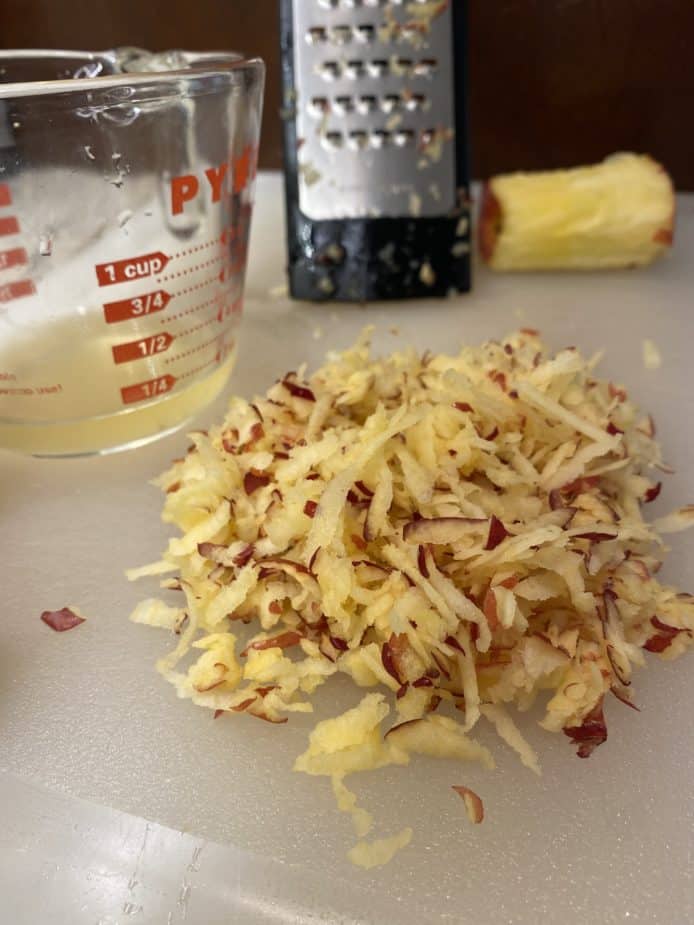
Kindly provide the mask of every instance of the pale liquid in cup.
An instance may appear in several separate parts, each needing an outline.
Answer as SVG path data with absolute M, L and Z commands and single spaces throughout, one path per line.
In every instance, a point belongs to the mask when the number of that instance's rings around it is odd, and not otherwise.
M 233 342 L 220 347 L 221 341 L 202 330 L 194 341 L 190 334 L 182 352 L 189 355 L 178 361 L 172 343 L 166 352 L 124 363 L 117 382 L 113 374 L 113 348 L 123 344 L 123 335 L 102 328 L 87 337 L 78 317 L 43 327 L 40 338 L 27 336 L 3 340 L 0 350 L 0 446 L 36 455 L 74 455 L 141 445 L 181 426 L 217 396 L 227 383 L 235 361 Z M 146 349 L 156 348 L 157 333 L 143 339 Z M 182 362 L 190 363 L 183 378 L 175 377 Z M 11 408 L 13 421 L 1 413 Z

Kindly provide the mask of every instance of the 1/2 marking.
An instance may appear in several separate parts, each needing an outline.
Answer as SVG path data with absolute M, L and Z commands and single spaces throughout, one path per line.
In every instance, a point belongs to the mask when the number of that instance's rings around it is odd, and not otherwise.
M 160 251 L 108 263 L 95 265 L 95 269 L 99 286 L 106 286 L 118 283 L 128 282 L 158 274 L 166 267 L 170 258 Z
M 8 302 L 17 299 L 33 295 L 37 292 L 32 280 L 26 279 L 7 284 L 0 287 L 0 303 Z
M 170 391 L 177 381 L 175 377 L 167 374 L 163 376 L 127 387 L 121 388 L 121 396 L 123 404 L 130 404 L 154 398 Z
M 9 216 L 0 218 L 0 236 L 12 235 L 20 232 L 18 219 L 14 216 Z
M 26 265 L 28 262 L 28 258 L 26 250 L 21 247 L 4 251 L 0 251 L 0 270 L 8 269 L 15 266 Z
M 168 331 L 130 342 L 118 345 L 112 347 L 114 362 L 120 364 L 163 353 L 168 349 L 175 338 Z
M 168 304 L 171 298 L 170 294 L 164 290 L 158 290 L 134 298 L 108 303 L 103 306 L 106 323 L 110 324 L 145 316 L 164 310 Z

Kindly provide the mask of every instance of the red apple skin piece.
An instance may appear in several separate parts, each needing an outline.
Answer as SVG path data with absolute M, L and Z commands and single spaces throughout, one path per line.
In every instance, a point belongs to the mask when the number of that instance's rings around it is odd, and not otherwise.
M 472 790 L 464 786 L 454 786 L 452 788 L 463 800 L 470 821 L 474 824 L 480 824 L 484 819 L 484 807 L 481 798 Z
M 41 620 L 52 629 L 57 632 L 64 632 L 72 629 L 86 621 L 67 607 L 65 607 L 57 611 L 44 611 L 41 615 Z
M 486 544 L 484 548 L 487 551 L 493 550 L 510 535 L 501 521 L 493 514 L 490 521 L 488 536 Z
M 563 729 L 564 734 L 572 740 L 572 744 L 578 745 L 577 754 L 579 758 L 585 759 L 589 757 L 597 747 L 605 742 L 607 738 L 607 731 L 603 711 L 603 698 L 601 697 L 597 704 L 586 715 L 579 726 L 573 727 L 567 727 Z
M 668 223 L 662 228 L 657 231 L 654 236 L 654 241 L 669 247 L 674 246 L 676 218 L 676 209 L 673 196 L 673 208 Z M 667 173 L 662 164 L 656 164 L 662 173 Z
M 479 246 L 480 254 L 485 263 L 489 264 L 492 260 L 495 249 L 497 239 L 503 223 L 502 209 L 498 199 L 494 193 L 490 182 L 485 182 L 483 189 L 479 223 Z

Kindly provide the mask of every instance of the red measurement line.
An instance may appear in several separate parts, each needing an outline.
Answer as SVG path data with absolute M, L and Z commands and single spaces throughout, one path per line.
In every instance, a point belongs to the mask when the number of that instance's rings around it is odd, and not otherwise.
M 171 315 L 161 320 L 161 324 L 168 324 L 171 322 L 192 314 L 196 313 L 201 310 L 218 301 L 219 299 L 219 295 L 216 296 L 174 315 Z
M 186 330 L 177 333 L 176 337 L 181 338 L 187 336 L 193 333 L 206 327 L 211 324 L 219 321 L 217 314 L 205 321 Z
M 204 282 L 179 290 L 172 295 L 175 296 L 180 296 L 188 294 L 198 290 L 204 287 L 218 278 L 219 277 L 215 276 Z
M 6 184 L 0 184 L 0 207 L 5 207 L 11 205 L 12 201 L 11 192 L 9 186 Z
M 204 243 L 185 249 L 172 255 L 172 259 L 175 259 L 195 253 L 196 253 L 222 242 L 218 239 L 214 239 Z
M 180 381 L 181 380 L 196 374 L 207 368 L 208 366 L 217 364 L 217 357 L 216 357 L 204 364 L 198 367 L 188 371 L 177 377 Z
M 209 260 L 191 267 L 169 274 L 158 279 L 158 282 L 160 282 L 182 277 L 209 267 L 227 259 L 226 253 Z
M 19 233 L 19 223 L 17 218 L 13 216 L 7 216 L 9 217 L 0 218 L 0 236 L 5 235 L 10 235 Z
M 165 363 L 169 364 L 192 355 L 215 344 L 219 338 L 217 334 L 214 338 L 200 345 L 185 352 L 178 354 L 166 359 Z
M 180 290 L 172 294 L 172 296 L 184 295 L 196 291 L 213 283 L 219 282 L 219 274 L 214 275 L 200 282 Z M 162 280 L 162 278 L 158 278 L 157 281 L 159 284 Z

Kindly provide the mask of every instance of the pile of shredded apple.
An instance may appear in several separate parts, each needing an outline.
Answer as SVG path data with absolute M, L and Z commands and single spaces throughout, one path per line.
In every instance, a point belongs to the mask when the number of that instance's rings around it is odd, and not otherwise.
M 180 607 L 149 599 L 135 609 L 133 620 L 173 630 L 178 644 L 157 666 L 181 696 L 215 711 L 243 713 L 275 723 L 286 722 L 290 712 L 311 712 L 314 692 L 336 673 L 348 675 L 359 688 L 371 689 L 354 709 L 316 725 L 295 769 L 330 777 L 339 808 L 352 816 L 359 840 L 348 855 L 365 868 L 385 862 L 411 839 L 411 829 L 371 842 L 364 840 L 374 822 L 344 782 L 355 771 L 409 763 L 412 753 L 471 760 L 493 768 L 492 753 L 469 734 L 480 721 L 491 723 L 527 767 L 539 773 L 538 759 L 514 722 L 509 706 L 526 711 L 540 695 L 546 703 L 542 727 L 568 735 L 585 759 L 608 737 L 602 708 L 607 694 L 632 707 L 632 670 L 645 663 L 645 650 L 671 659 L 693 644 L 694 598 L 658 582 L 664 535 L 694 523 L 694 505 L 649 523 L 643 509 L 661 491 L 657 473 L 665 470 L 650 418 L 641 416 L 623 388 L 595 377 L 596 357 L 587 361 L 573 348 L 551 355 L 534 330 L 526 330 L 449 357 L 410 350 L 379 359 L 370 357 L 369 333 L 307 378 L 304 370 L 288 374 L 253 403 L 234 397 L 223 425 L 191 436 L 195 445 L 156 482 L 167 492 L 163 518 L 181 529 L 158 564 L 131 571 L 130 578 L 174 572 L 161 586 L 184 594 Z M 483 818 L 482 800 L 463 785 L 455 786 L 473 823 Z

